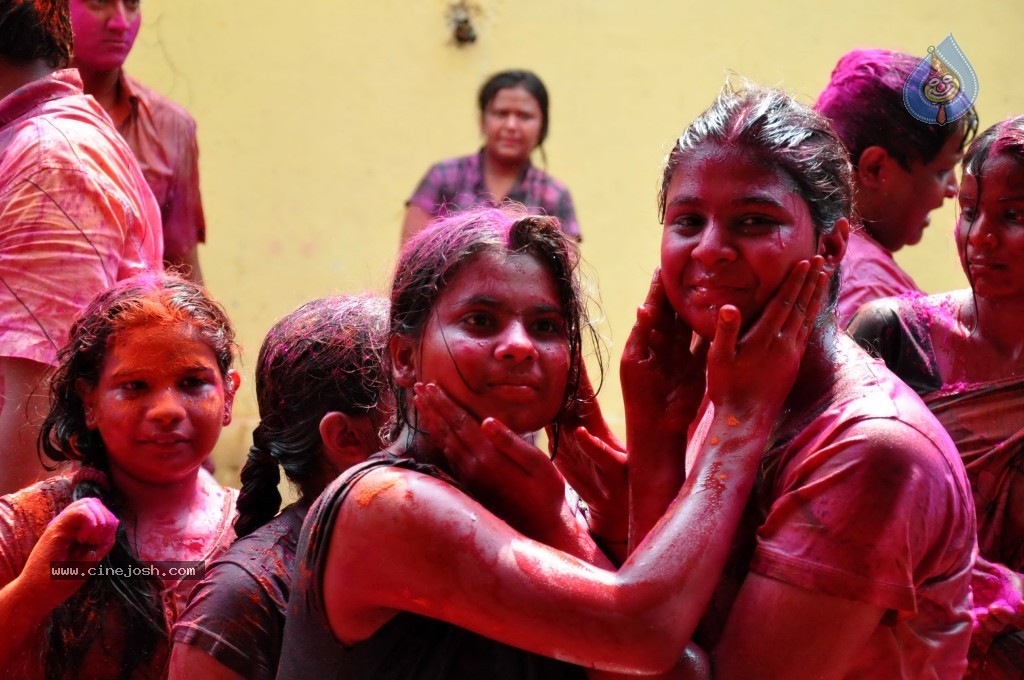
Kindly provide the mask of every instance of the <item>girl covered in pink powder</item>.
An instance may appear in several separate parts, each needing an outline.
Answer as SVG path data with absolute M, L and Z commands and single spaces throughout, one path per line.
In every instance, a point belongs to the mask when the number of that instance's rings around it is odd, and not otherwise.
M 578 678 L 590 667 L 595 678 L 609 672 L 663 673 L 678 662 L 720 572 L 731 534 L 753 481 L 753 470 L 792 378 L 825 286 L 818 264 L 796 261 L 777 295 L 767 295 L 763 318 L 740 339 L 740 315 L 731 306 L 720 312 L 708 358 L 708 391 L 718 409 L 706 424 L 713 436 L 700 449 L 692 472 L 663 521 L 617 571 L 567 507 L 564 484 L 548 456 L 517 436 L 559 423 L 573 405 L 582 379 L 583 337 L 588 328 L 576 267 L 579 254 L 554 220 L 505 209 L 476 209 L 434 223 L 405 245 L 392 283 L 388 358 L 398 409 L 393 445 L 335 479 L 309 511 L 301 534 L 278 678 Z M 659 350 L 655 330 L 641 317 L 627 347 L 629 362 L 642 373 Z M 765 379 L 754 386 L 745 381 L 755 366 Z
M 238 502 L 239 516 L 234 525 L 240 538 L 206 571 L 206 577 L 193 590 L 187 608 L 174 626 L 170 678 L 271 680 L 275 677 L 298 535 L 309 506 L 338 474 L 382 448 L 379 433 L 392 414 L 381 362 L 387 334 L 387 301 L 379 296 L 336 296 L 309 302 L 277 322 L 265 339 L 256 365 L 256 387 L 260 418 L 242 475 L 243 486 Z M 278 512 L 282 500 L 278 490 L 281 469 L 300 494 L 299 501 Z
M 838 328 L 834 310 L 852 206 L 851 166 L 844 148 L 825 118 L 776 89 L 730 87 L 682 133 L 668 156 L 659 200 L 663 229 L 654 321 L 669 352 L 659 378 L 624 380 L 634 545 L 654 525 L 694 466 L 693 452 L 721 436 L 705 427 L 718 409 L 701 347 L 716 334 L 715 322 L 728 309 L 736 309 L 745 323 L 758 323 L 767 311 L 766 303 L 798 262 L 817 257 L 831 280 L 831 306 L 818 317 L 780 415 L 774 416 L 753 489 L 722 578 L 693 640 L 710 653 L 716 678 L 956 678 L 963 674 L 970 635 L 969 590 L 975 540 L 973 510 L 967 476 L 951 441 L 917 396 L 890 372 L 870 358 Z M 769 361 L 749 373 L 747 389 L 757 389 Z
M 221 553 L 236 536 L 231 526 L 237 492 L 221 487 L 200 467 L 231 418 L 232 401 L 240 380 L 231 366 L 235 352 L 234 333 L 222 308 L 198 285 L 171 275 L 142 275 L 123 281 L 96 297 L 75 322 L 51 383 L 51 409 L 41 429 L 40 444 L 50 458 L 82 463 L 74 477 L 54 477 L 0 499 L 0 676 L 15 678 L 158 678 L 166 675 L 169 630 L 206 562 Z
M 979 558 L 972 583 L 976 619 L 970 676 L 980 678 L 1019 678 L 1024 667 L 1024 519 L 1024 115 L 991 126 L 972 143 L 966 154 L 959 196 L 960 212 L 955 231 L 959 258 L 972 287 L 940 295 L 891 298 L 866 306 L 854 318 L 849 331 L 920 394 L 956 443 L 971 482 L 977 514 Z

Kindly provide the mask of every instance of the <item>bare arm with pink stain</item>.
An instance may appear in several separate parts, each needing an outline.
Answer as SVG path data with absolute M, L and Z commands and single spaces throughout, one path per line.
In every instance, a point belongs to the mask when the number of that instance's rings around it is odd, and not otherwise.
M 438 619 L 525 650 L 607 672 L 663 674 L 677 665 L 717 582 L 756 473 L 758 461 L 796 371 L 824 289 L 820 268 L 805 262 L 797 266 L 758 324 L 739 341 L 741 320 L 735 308 L 724 308 L 708 358 L 710 395 L 716 402 L 707 438 L 684 485 L 666 513 L 618 571 L 603 568 L 523 535 L 503 518 L 444 481 L 406 469 L 381 467 L 356 480 L 332 530 L 323 579 L 324 604 L 333 635 L 347 645 L 368 639 L 400 610 Z M 773 356 L 771 373 L 754 395 L 748 387 L 750 371 L 764 363 L 765 356 Z

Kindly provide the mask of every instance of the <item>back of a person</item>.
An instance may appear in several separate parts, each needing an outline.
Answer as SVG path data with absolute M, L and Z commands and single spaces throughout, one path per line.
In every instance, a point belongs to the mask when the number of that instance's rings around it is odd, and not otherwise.
M 113 229 L 100 233 L 90 231 L 88 235 L 97 253 L 105 253 L 110 260 L 104 263 L 112 282 L 147 269 L 160 269 L 163 245 L 159 208 L 131 151 L 111 125 L 108 117 L 92 98 L 72 90 L 81 83 L 75 70 L 56 71 L 44 81 L 57 81 L 56 96 L 29 109 L 0 128 L 0 195 L 11 189 L 12 183 L 30 180 L 33 172 L 66 171 L 70 190 L 82 182 L 94 182 L 105 196 L 105 204 L 95 209 L 104 211 L 105 222 Z M 60 205 L 61 199 L 79 203 L 85 200 L 69 195 L 51 198 Z

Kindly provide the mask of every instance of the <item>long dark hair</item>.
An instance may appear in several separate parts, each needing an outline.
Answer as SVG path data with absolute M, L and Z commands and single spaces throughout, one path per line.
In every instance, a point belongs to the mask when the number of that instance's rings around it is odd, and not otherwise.
M 583 336 L 588 334 L 595 350 L 601 349 L 588 317 L 587 302 L 578 274 L 579 255 L 576 244 L 561 231 L 557 218 L 529 215 L 522 206 L 506 205 L 496 208 L 475 208 L 435 221 L 408 242 L 400 255 L 391 287 L 390 334 L 420 340 L 438 297 L 462 267 L 480 254 L 491 252 L 525 254 L 532 255 L 549 270 L 556 285 L 561 305 L 561 313 L 568 340 L 570 356 L 570 369 L 560 417 L 569 411 L 578 398 L 583 362 Z M 388 372 L 397 412 L 391 435 L 397 436 L 406 425 L 410 425 L 406 390 Z M 598 350 L 596 356 L 600 374 L 598 384 L 603 376 L 603 359 Z M 557 435 L 558 418 L 554 424 Z
M 108 470 L 107 453 L 100 433 L 87 427 L 84 404 L 78 389 L 80 381 L 94 388 L 98 383 L 109 342 L 118 331 L 156 322 L 186 321 L 214 352 L 223 379 L 230 368 L 235 354 L 234 333 L 223 309 L 199 285 L 175 275 L 144 274 L 122 281 L 96 297 L 71 326 L 69 341 L 58 353 L 58 366 L 50 384 L 50 410 L 41 427 L 40 447 L 50 458 L 60 461 L 79 461 L 84 468 L 99 471 L 89 475 L 78 475 L 71 499 L 97 497 L 122 521 L 131 511 L 108 481 L 101 482 Z M 120 677 L 128 679 L 137 668 L 152 662 L 160 645 L 169 639 L 162 601 L 163 583 L 156 576 L 138 576 L 144 573 L 129 541 L 123 520 L 117 530 L 115 545 L 101 563 L 105 576 L 91 576 L 78 592 L 54 610 L 48 620 L 44 656 L 47 679 L 76 677 L 89 650 L 102 636 L 111 611 L 116 611 L 125 640 Z
M 242 488 L 237 502 L 238 516 L 234 526 L 238 537 L 247 535 L 274 517 L 281 505 L 279 465 L 304 498 L 317 495 L 323 490 L 312 486 L 324 464 L 319 423 L 329 410 L 361 415 L 390 410 L 382 362 L 387 333 L 387 300 L 378 296 L 333 296 L 309 302 L 276 323 L 269 332 L 261 348 L 256 370 L 256 387 L 260 421 L 253 433 L 253 444 L 241 473 Z

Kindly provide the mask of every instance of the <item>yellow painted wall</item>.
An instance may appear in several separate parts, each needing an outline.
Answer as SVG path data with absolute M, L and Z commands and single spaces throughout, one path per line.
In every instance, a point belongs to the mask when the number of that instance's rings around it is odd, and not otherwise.
M 612 366 L 602 398 L 606 413 L 621 430 L 622 410 L 617 381 L 617 360 L 657 260 L 660 231 L 654 203 L 663 155 L 687 123 L 710 103 L 729 71 L 784 88 L 810 102 L 825 84 L 837 58 L 852 47 L 878 46 L 920 54 L 952 32 L 975 67 L 982 87 L 978 104 L 983 128 L 1024 108 L 1017 53 L 1024 3 L 980 0 L 969 8 L 948 3 L 875 0 L 849 3 L 649 0 L 478 0 L 477 44 L 460 49 L 453 44 L 445 17 L 447 0 L 309 0 L 303 3 L 145 0 L 143 28 L 127 68 L 136 76 L 185 105 L 198 121 L 209 243 L 200 250 L 204 276 L 235 320 L 244 349 L 242 368 L 245 381 L 236 409 L 236 423 L 225 432 L 217 451 L 222 481 L 235 484 L 237 464 L 244 459 L 256 413 L 251 372 L 262 337 L 274 321 L 312 297 L 370 289 L 384 292 L 397 245 L 404 200 L 432 161 L 473 151 L 479 143 L 474 93 L 482 80 L 493 71 L 514 67 L 532 68 L 546 81 L 552 97 L 547 169 L 571 187 L 584 235 L 583 253 L 602 301 Z M 964 286 L 952 243 L 953 208 L 947 202 L 921 244 L 897 257 L 927 291 Z

